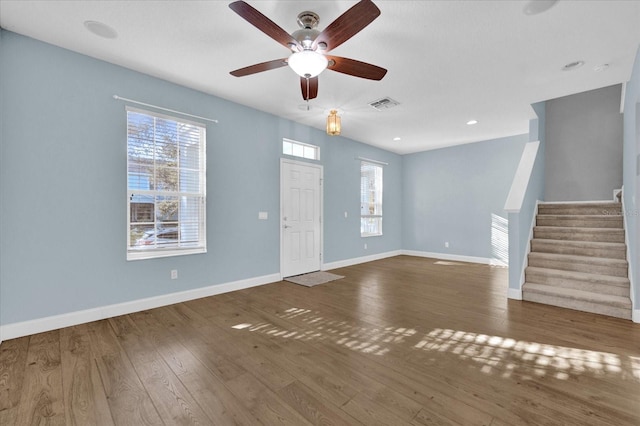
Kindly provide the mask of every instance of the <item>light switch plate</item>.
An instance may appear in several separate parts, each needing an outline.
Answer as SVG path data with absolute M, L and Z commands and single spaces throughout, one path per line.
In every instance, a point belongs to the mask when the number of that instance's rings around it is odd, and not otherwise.
M 267 220 L 268 218 L 268 212 L 261 211 L 258 216 L 259 220 Z

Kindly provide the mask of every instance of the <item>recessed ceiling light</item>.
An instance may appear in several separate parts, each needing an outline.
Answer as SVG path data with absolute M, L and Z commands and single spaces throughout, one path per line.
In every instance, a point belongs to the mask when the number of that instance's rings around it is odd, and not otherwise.
M 393 141 L 399 141 L 402 139 L 399 137 L 395 137 L 394 136 Z
M 581 61 L 576 61 L 569 63 L 565 65 L 561 68 L 564 71 L 570 71 L 579 68 L 584 65 L 584 61 L 579 60 Z
M 597 72 L 602 72 L 607 70 L 608 69 L 610 65 L 606 63 L 604 64 L 598 65 L 593 68 L 594 71 Z
M 478 121 L 476 120 L 470 120 L 465 124 L 470 125 L 474 125 L 478 123 Z
M 558 0 L 530 0 L 523 9 L 523 13 L 530 16 L 542 13 L 548 10 L 556 4 Z
M 111 27 L 101 22 L 88 20 L 84 22 L 84 26 L 92 33 L 100 37 L 109 39 L 113 39 L 117 37 L 117 32 Z

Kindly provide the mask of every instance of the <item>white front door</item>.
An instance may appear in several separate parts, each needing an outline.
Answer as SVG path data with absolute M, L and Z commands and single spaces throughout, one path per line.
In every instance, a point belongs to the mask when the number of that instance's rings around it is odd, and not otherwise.
M 321 264 L 321 203 L 322 199 L 321 186 L 322 166 L 281 159 L 281 273 L 283 277 L 287 277 L 320 270 Z

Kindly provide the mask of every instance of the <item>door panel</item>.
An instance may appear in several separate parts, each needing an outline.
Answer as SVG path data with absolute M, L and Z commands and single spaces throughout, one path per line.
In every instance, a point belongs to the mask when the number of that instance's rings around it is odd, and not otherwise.
M 282 277 L 286 277 L 319 270 L 321 263 L 321 178 L 322 170 L 320 166 L 286 161 L 281 161 L 281 168 L 281 260 Z

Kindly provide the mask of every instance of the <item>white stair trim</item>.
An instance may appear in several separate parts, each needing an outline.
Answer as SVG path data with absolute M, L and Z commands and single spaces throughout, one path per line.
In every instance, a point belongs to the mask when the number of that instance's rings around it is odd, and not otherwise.
M 632 321 L 640 324 L 640 309 L 633 309 L 639 307 L 635 299 L 635 282 L 634 278 L 632 262 L 629 261 L 628 268 L 628 278 L 630 282 L 630 297 L 632 304 Z M 623 216 L 623 224 L 624 230 L 625 242 L 627 249 L 626 254 L 628 260 L 631 260 L 630 243 L 630 237 L 628 231 L 627 215 L 625 214 L 626 210 L 625 205 L 625 199 L 622 195 L 621 200 Z M 635 267 L 640 269 L 640 265 L 636 264 Z M 621 189 L 624 195 L 624 185 Z

